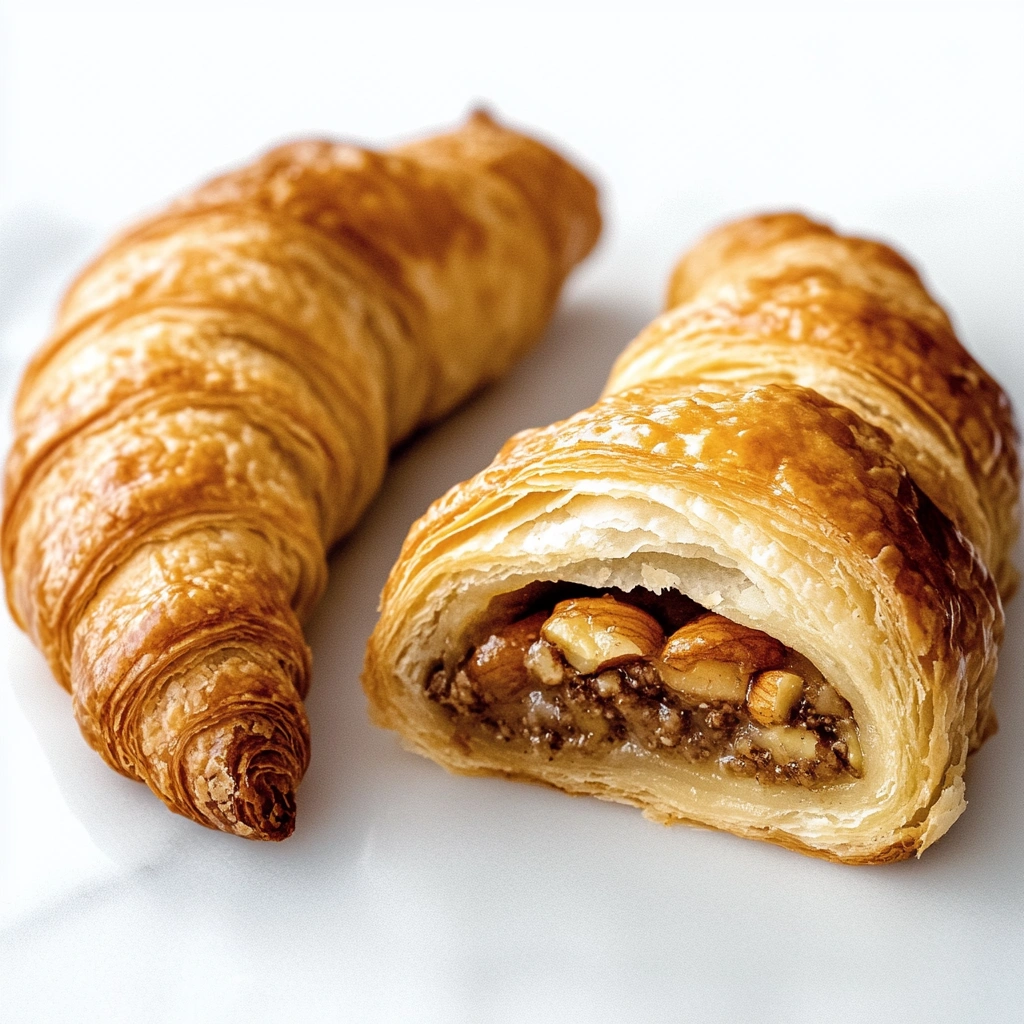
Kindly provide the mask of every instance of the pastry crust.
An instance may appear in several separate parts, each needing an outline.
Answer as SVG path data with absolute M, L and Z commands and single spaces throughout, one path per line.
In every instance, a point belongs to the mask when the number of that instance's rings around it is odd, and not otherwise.
M 650 325 L 618 358 L 604 393 L 628 388 L 647 379 L 672 377 L 749 386 L 764 383 L 790 383 L 808 387 L 852 410 L 891 436 L 894 453 L 922 488 L 978 549 L 1007 599 L 1017 584 L 1010 555 L 1019 531 L 1019 471 L 1016 430 L 1006 394 L 960 344 L 944 311 L 928 294 L 915 270 L 897 253 L 880 243 L 841 235 L 796 213 L 747 219 L 715 231 L 678 262 L 669 285 L 666 314 Z
M 309 759 L 309 733 L 303 705 L 311 664 L 299 625 L 324 588 L 327 549 L 353 526 L 379 486 L 390 447 L 505 371 L 543 331 L 567 272 L 592 248 L 600 228 L 595 189 L 586 177 L 550 149 L 477 113 L 459 130 L 380 153 L 317 139 L 279 147 L 247 166 L 209 182 L 116 239 L 74 282 L 63 302 L 53 336 L 28 367 L 15 405 L 16 437 L 6 468 L 2 546 L 9 607 L 71 695 L 84 736 L 115 769 L 146 782 L 172 809 L 204 824 L 251 838 L 282 839 L 294 828 L 294 793 Z
M 407 745 L 457 772 L 497 774 L 638 805 L 653 820 L 706 825 L 848 863 L 882 863 L 920 852 L 945 832 L 962 811 L 966 755 L 994 730 L 990 693 L 1003 626 L 1001 598 L 981 552 L 999 562 L 1006 587 L 1013 578 L 1007 552 L 1017 522 L 1015 436 L 1004 396 L 948 333 L 948 323 L 906 263 L 885 247 L 839 236 L 794 214 L 728 225 L 685 258 L 674 278 L 672 294 L 687 299 L 641 335 L 619 360 L 602 401 L 566 421 L 512 437 L 489 468 L 441 498 L 412 529 L 383 594 L 381 619 L 369 643 L 364 681 L 376 721 L 399 732 Z M 485 629 L 496 600 L 537 582 L 556 580 L 619 591 L 681 592 L 730 620 L 765 632 L 811 661 L 853 709 L 864 757 L 860 776 L 816 788 L 764 784 L 710 766 L 637 749 L 531 751 L 465 733 L 424 696 L 424 677 L 435 665 L 456 666 Z M 920 384 L 953 398 L 912 404 L 904 387 L 886 389 L 892 329 Z M 865 380 L 848 408 L 795 380 L 805 355 L 820 380 Z M 933 460 L 900 459 L 918 436 L 959 440 L 930 448 Z M 950 473 L 948 489 L 913 477 L 922 464 Z M 862 412 L 873 400 L 881 407 L 874 416 L 894 431 L 879 430 Z M 927 363 L 938 335 L 948 361 Z M 970 515 L 953 502 L 960 493 L 976 496 Z M 902 415 L 915 407 L 923 412 L 898 435 Z M 975 389 L 962 404 L 959 388 Z

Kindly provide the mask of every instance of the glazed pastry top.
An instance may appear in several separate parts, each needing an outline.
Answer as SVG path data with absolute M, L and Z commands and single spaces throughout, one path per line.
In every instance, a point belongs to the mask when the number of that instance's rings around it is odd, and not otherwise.
M 977 545 L 1006 594 L 1011 591 L 1016 577 L 1008 558 L 1019 528 L 1017 435 L 1009 402 L 999 386 L 959 343 L 944 311 L 927 293 L 914 269 L 898 254 L 880 243 L 843 236 L 794 213 L 741 220 L 711 233 L 678 263 L 668 291 L 669 311 L 654 322 L 619 357 L 606 388 L 606 394 L 650 379 L 679 376 L 692 382 L 795 383 L 817 390 L 885 430 L 894 441 L 896 454 L 939 507 Z

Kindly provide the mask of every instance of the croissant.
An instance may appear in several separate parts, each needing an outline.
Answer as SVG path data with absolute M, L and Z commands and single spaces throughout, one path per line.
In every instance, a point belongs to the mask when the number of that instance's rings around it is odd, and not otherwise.
M 882 863 L 921 853 L 963 812 L 965 757 L 996 729 L 990 696 L 1003 627 L 1002 597 L 1015 586 L 1010 554 L 1019 521 L 1017 439 L 1009 404 L 997 384 L 968 356 L 910 264 L 882 244 L 843 236 L 798 214 L 743 220 L 715 231 L 679 262 L 671 281 L 668 310 L 624 350 L 598 403 L 563 422 L 515 435 L 486 470 L 443 496 L 412 529 L 383 592 L 381 616 L 369 642 L 363 681 L 375 719 L 418 752 L 457 772 L 495 774 L 635 805 L 655 821 L 700 824 L 845 863 Z
M 87 741 L 118 771 L 145 782 L 171 809 L 208 826 L 253 839 L 283 839 L 295 826 L 295 791 L 310 759 L 309 728 L 303 705 L 311 663 L 300 625 L 326 584 L 325 550 L 352 528 L 379 486 L 390 448 L 501 374 L 540 336 L 568 272 L 592 249 L 600 229 L 595 187 L 582 173 L 544 145 L 476 112 L 459 130 L 381 152 L 316 139 L 283 145 L 249 165 L 211 181 L 119 236 L 73 283 L 62 304 L 53 336 L 28 366 L 15 404 L 15 440 L 6 465 L 2 549 L 8 602 L 14 618 L 43 652 L 57 680 L 71 692 L 75 716 Z

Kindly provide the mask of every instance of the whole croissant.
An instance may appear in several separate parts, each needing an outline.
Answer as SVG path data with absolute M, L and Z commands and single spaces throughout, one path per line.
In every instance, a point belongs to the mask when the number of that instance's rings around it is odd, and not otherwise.
M 295 826 L 295 791 L 310 758 L 309 730 L 302 701 L 310 678 L 310 655 L 299 626 L 326 584 L 325 551 L 352 527 L 380 485 L 390 447 L 505 371 L 543 331 L 568 271 L 590 251 L 601 228 L 594 185 L 552 150 L 477 113 L 458 130 L 380 153 L 321 140 L 278 147 L 247 167 L 213 180 L 117 238 L 69 288 L 53 336 L 26 371 L 15 408 L 16 437 L 6 468 L 2 549 L 9 607 L 73 697 L 74 713 L 87 740 L 117 771 L 146 782 L 171 809 L 205 825 L 254 839 L 283 839 Z

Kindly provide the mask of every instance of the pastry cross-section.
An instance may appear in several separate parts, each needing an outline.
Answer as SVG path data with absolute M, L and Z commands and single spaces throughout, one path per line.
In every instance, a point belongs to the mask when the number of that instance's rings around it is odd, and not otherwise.
M 381 618 L 369 642 L 364 681 L 376 721 L 398 731 L 406 745 L 456 772 L 498 775 L 635 805 L 654 821 L 702 824 L 848 863 L 880 863 L 920 853 L 944 833 L 963 811 L 966 758 L 995 730 L 991 690 L 1003 628 L 1002 600 L 1016 585 L 1010 554 L 1018 525 L 1016 432 L 1003 391 L 965 351 L 910 264 L 884 245 L 841 235 L 794 213 L 743 220 L 714 232 L 679 263 L 670 292 L 670 309 L 625 349 L 599 402 L 565 421 L 514 435 L 489 467 L 445 495 L 413 526 L 383 594 Z

